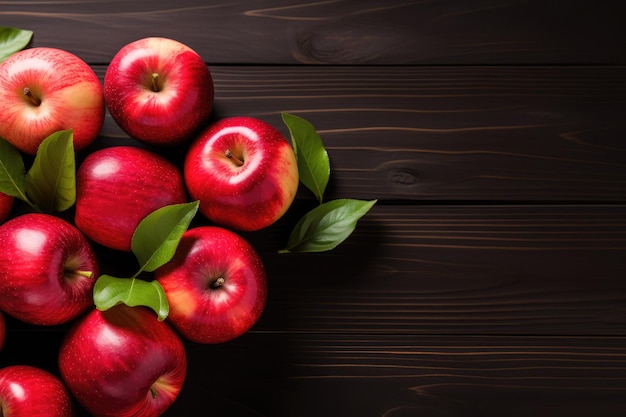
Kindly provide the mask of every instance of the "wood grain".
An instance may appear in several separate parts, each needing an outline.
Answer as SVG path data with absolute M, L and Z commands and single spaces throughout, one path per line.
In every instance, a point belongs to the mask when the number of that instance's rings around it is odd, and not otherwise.
M 625 64 L 624 46 L 626 39 L 619 2 L 604 2 L 600 4 L 586 0 L 563 2 L 556 0 L 482 0 L 469 3 L 461 0 L 439 1 L 373 0 L 355 2 L 335 0 L 317 1 L 290 1 L 200 2 L 196 0 L 154 0 L 24 1 L 0 1 L 0 22 L 36 31 L 33 46 L 55 46 L 74 52 L 90 63 L 106 63 L 124 44 L 145 36 L 163 36 L 175 38 L 194 47 L 209 63 L 268 64 L 542 64 Z
M 626 106 L 626 68 L 620 67 L 332 67 L 212 66 L 216 90 L 214 119 L 237 115 L 249 115 L 269 121 L 289 137 L 280 116 L 280 112 L 289 112 L 309 119 L 318 130 L 328 150 L 331 161 L 332 176 L 328 191 L 328 198 L 344 197 L 412 200 L 515 201 L 623 201 L 626 197 L 626 125 L 623 117 Z M 127 137 L 108 116 L 98 147 L 123 142 Z M 95 66 L 97 72 L 102 78 L 107 66 Z
M 417 334 L 462 334 L 625 335 L 626 275 L 626 211 L 624 206 L 396 206 L 378 205 L 362 220 L 353 235 L 336 250 L 324 254 L 276 255 L 292 219 L 288 218 L 279 225 L 284 231 L 275 228 L 263 233 L 245 235 L 263 254 L 270 279 L 270 301 L 261 322 L 264 330 L 314 333 Z M 298 211 L 289 215 L 297 218 Z
M 273 335 L 250 334 L 228 346 L 187 346 L 192 366 L 184 391 L 165 417 L 192 415 L 199 413 L 198 398 L 202 398 L 202 411 L 208 415 L 264 416 L 285 417 L 295 416 L 310 417 L 322 415 L 339 416 L 354 413 L 364 417 L 375 416 L 398 417 L 420 416 L 433 417 L 500 416 L 504 414 L 516 416 L 588 415 L 619 416 L 624 412 L 624 341 L 618 338 L 480 337 L 371 337 L 364 335 L 338 337 L 331 335 Z M 219 360 L 234 353 L 242 354 L 237 363 Z
M 259 347 L 238 364 L 216 363 L 207 368 L 194 370 L 179 403 L 175 404 L 169 415 L 174 416 L 192 412 L 185 404 L 185 399 L 205 395 L 207 411 L 210 415 L 234 414 L 244 416 L 293 416 L 312 417 L 322 415 L 338 416 L 345 415 L 399 417 L 535 416 L 621 416 L 626 410 L 624 402 L 626 353 L 624 338 L 545 337 L 425 336 L 421 337 L 405 336 L 338 335 L 321 333 L 315 334 L 248 335 L 245 346 L 239 342 L 227 348 L 215 347 L 208 355 L 220 356 L 230 349 L 248 351 L 247 344 Z M 205 349 L 189 347 L 191 354 L 207 354 Z M 257 376 L 242 383 L 241 374 Z M 203 371 L 216 376 L 212 381 Z M 280 344 L 266 343 L 279 338 Z
M 289 112 L 309 119 L 318 129 L 331 157 L 331 180 L 325 199 L 345 197 L 379 200 L 350 237 L 333 251 L 319 254 L 278 254 L 295 222 L 316 203 L 304 188 L 286 216 L 266 230 L 243 234 L 259 251 L 267 268 L 269 287 L 267 308 L 253 329 L 238 339 L 218 346 L 186 343 L 190 370 L 179 399 L 164 416 L 320 417 L 485 417 L 626 416 L 626 121 L 626 32 L 619 2 L 539 0 L 444 0 L 285 1 L 111 0 L 0 0 L 0 22 L 36 32 L 31 46 L 50 46 L 69 50 L 87 61 L 102 79 L 111 58 L 124 44 L 148 35 L 176 38 L 200 52 L 213 74 L 217 93 L 213 119 L 244 114 L 264 119 L 288 134 L 279 114 Z M 0 357 L 0 367 L 23 362 L 57 373 L 57 352 L 68 325 L 39 328 L 8 318 L 7 340 Z M 126 277 L 137 270 L 134 256 L 96 246 L 103 273 Z M 101 136 L 87 151 L 119 144 L 142 145 L 126 136 L 108 115 Z M 181 165 L 186 146 L 173 149 L 153 149 Z M 208 223 L 198 216 L 193 225 Z
M 626 410 L 624 396 L 626 389 L 626 340 L 622 337 L 583 336 L 489 335 L 429 335 L 278 331 L 253 330 L 235 341 L 218 345 L 201 345 L 185 342 L 189 365 L 186 381 L 178 399 L 163 417 L 176 417 L 192 415 L 254 417 L 305 417 L 355 415 L 366 417 L 469 417 L 510 415 L 515 417 L 586 416 L 620 417 Z M 57 329 L 46 331 L 14 331 L 9 334 L 14 342 L 7 345 L 2 357 L 3 363 L 30 363 L 56 373 L 55 350 L 65 334 Z M 45 346 L 35 355 L 26 346 Z M 89 417 L 80 408 L 77 417 Z M 16 347 L 16 338 L 23 344 Z

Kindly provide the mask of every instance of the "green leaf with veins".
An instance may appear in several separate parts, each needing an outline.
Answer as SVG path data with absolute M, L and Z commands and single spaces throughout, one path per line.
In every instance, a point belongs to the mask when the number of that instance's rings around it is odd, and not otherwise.
M 25 182 L 26 193 L 31 201 L 44 212 L 49 213 L 65 211 L 74 205 L 76 198 L 76 166 L 73 139 L 73 134 L 71 130 L 63 130 L 54 133 L 47 137 L 39 146 L 33 164 L 26 175 Z
M 169 261 L 173 256 L 182 236 L 189 226 L 198 209 L 199 201 L 170 205 L 156 210 L 144 218 L 137 227 L 132 238 L 131 247 L 141 267 L 136 276 L 143 271 L 152 272 Z
M 0 137 L 0 192 L 27 202 L 25 184 L 25 165 L 21 154 L 18 149 L 6 140 Z
M 290 132 L 293 147 L 297 157 L 300 180 L 315 196 L 320 204 L 323 202 L 323 196 L 330 177 L 330 164 L 327 152 L 323 145 L 322 141 L 314 126 L 306 120 L 300 117 L 287 113 L 282 113 L 282 118 Z
M 12 27 L 0 26 L 0 62 L 4 61 L 7 58 L 14 53 L 23 49 L 28 45 L 31 40 L 33 35 L 32 31 Z
M 321 252 L 333 249 L 345 240 L 354 230 L 359 219 L 365 215 L 378 200 L 337 199 L 321 204 L 304 215 L 294 227 L 290 235 L 286 248 L 279 251 L 279 253 L 300 252 Z
M 137 278 L 120 278 L 107 275 L 101 275 L 96 282 L 94 286 L 93 295 L 94 302 L 98 310 L 105 311 L 119 304 L 124 304 L 131 307 L 140 306 L 149 307 L 157 313 L 158 320 L 162 321 L 166 319 L 169 313 L 169 305 L 167 301 L 165 291 L 157 280 L 148 281 Z
M 173 256 L 184 233 L 189 226 L 198 209 L 199 201 L 169 205 L 156 210 L 144 218 L 136 228 L 132 238 L 132 250 L 140 264 L 139 270 L 131 278 L 120 278 L 107 275 L 100 276 L 94 286 L 93 297 L 96 308 L 103 311 L 119 304 L 125 304 L 131 307 L 140 306 L 148 307 L 156 312 L 159 320 L 165 320 L 169 312 L 169 305 L 163 288 L 157 280 L 147 281 L 137 277 L 143 272 L 152 272 L 169 261 Z

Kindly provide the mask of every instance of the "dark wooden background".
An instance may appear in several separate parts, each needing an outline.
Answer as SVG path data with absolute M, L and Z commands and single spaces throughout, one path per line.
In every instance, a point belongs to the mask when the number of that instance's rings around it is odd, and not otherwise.
M 538 416 L 625 416 L 626 412 L 626 28 L 620 2 L 547 0 L 405 1 L 400 0 L 254 1 L 131 1 L 127 0 L 43 1 L 0 1 L 0 24 L 34 30 L 33 46 L 55 46 L 77 53 L 103 77 L 109 59 L 126 43 L 145 36 L 167 36 L 186 43 L 202 55 L 213 73 L 216 89 L 215 118 L 244 114 L 264 119 L 288 134 L 279 116 L 284 110 L 306 118 L 317 127 L 330 154 L 332 172 L 327 198 L 348 197 L 379 200 L 348 241 L 328 254 L 276 255 L 296 219 L 315 203 L 304 190 L 288 214 L 277 224 L 261 232 L 245 234 L 264 257 L 269 276 L 269 299 L 263 317 L 249 333 L 228 344 L 211 346 L 188 344 L 189 376 L 179 399 L 165 416 L 333 417 Z M 55 370 L 56 349 L 64 329 L 36 329 L 9 321 L 8 338 L 1 363 L 30 362 Z M 96 146 L 132 143 L 108 117 Z M 103 252 L 103 269 L 114 268 L 125 256 Z M 26 346 L 36 346 L 37 355 L 28 354 Z

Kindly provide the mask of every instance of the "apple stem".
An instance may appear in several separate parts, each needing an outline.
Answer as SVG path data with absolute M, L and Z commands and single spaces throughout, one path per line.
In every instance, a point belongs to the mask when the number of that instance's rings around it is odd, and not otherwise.
M 152 89 L 154 92 L 158 92 L 160 91 L 159 80 L 159 74 L 155 72 L 151 74 L 152 85 Z
M 26 95 L 30 100 L 33 105 L 38 106 L 41 104 L 41 99 L 36 96 L 31 92 L 30 88 L 26 87 L 25 87 L 23 91 L 24 95 Z
M 78 275 L 85 277 L 90 278 L 93 276 L 93 272 L 91 271 L 78 270 L 74 270 L 72 271 L 67 271 L 71 273 L 71 274 Z
M 157 397 L 157 391 L 153 388 L 155 387 L 150 387 L 150 391 L 152 398 L 152 399 L 156 399 Z
M 235 156 L 230 150 L 231 149 L 227 149 L 225 152 L 225 156 L 230 159 L 234 160 L 237 165 L 240 166 L 244 165 L 244 161 Z
M 223 286 L 225 282 L 225 279 L 222 277 L 218 277 L 216 280 L 211 283 L 211 288 L 216 289 L 217 289 Z

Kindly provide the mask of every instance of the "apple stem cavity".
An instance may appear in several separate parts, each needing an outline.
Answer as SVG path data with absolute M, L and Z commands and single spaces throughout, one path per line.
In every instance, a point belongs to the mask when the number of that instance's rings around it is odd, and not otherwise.
M 76 280 L 82 278 L 93 278 L 93 271 L 81 269 L 81 261 L 78 255 L 72 255 L 64 262 L 64 275 L 66 279 L 71 280 Z
M 41 99 L 33 94 L 29 87 L 25 87 L 23 91 L 24 95 L 28 97 L 31 103 L 35 106 L 39 106 L 41 103 Z
M 151 74 L 151 81 L 152 81 L 151 85 L 152 89 L 154 92 L 158 92 L 160 91 L 159 80 L 159 74 L 155 72 Z
M 233 160 L 238 166 L 242 166 L 244 165 L 244 161 L 233 154 L 230 150 L 231 149 L 227 149 L 225 152 L 225 156 L 228 158 Z

